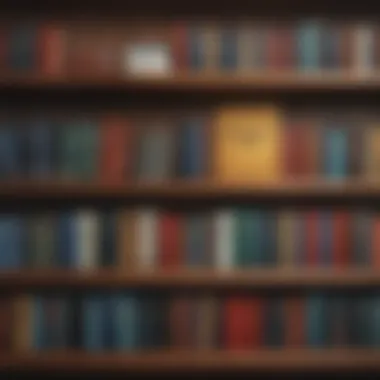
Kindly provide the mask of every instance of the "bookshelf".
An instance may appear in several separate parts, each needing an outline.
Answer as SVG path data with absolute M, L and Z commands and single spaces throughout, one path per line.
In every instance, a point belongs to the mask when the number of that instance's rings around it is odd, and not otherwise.
M 56 101 L 63 94 L 62 103 L 73 97 L 68 103 L 78 102 L 75 108 L 90 104 L 92 99 L 81 98 L 81 90 L 99 95 L 95 109 L 104 95 L 104 104 L 109 104 L 108 94 L 113 93 L 111 100 L 120 97 L 119 105 L 126 98 L 132 101 L 125 107 L 128 111 L 140 102 L 132 98 L 138 95 L 165 105 L 165 109 L 177 104 L 176 96 L 198 105 L 197 96 L 212 100 L 213 105 L 221 99 L 259 99 L 262 95 L 267 99 L 301 99 L 304 103 L 325 102 L 325 96 L 339 98 L 339 104 L 352 95 L 363 104 L 368 94 L 373 101 L 380 90 L 380 74 L 375 71 L 363 74 L 353 70 L 325 71 L 314 74 L 286 71 L 279 73 L 275 70 L 253 71 L 246 75 L 230 73 L 208 73 L 175 72 L 170 75 L 154 76 L 72 74 L 52 75 L 37 73 L 16 73 L 2 70 L 0 74 L 0 95 L 32 99 L 37 94 L 36 103 L 53 95 Z M 335 203 L 376 205 L 380 199 L 380 180 L 357 179 L 329 180 L 314 177 L 309 179 L 296 179 L 286 178 L 271 183 L 259 184 L 230 184 L 211 180 L 167 180 L 160 183 L 149 183 L 130 181 L 111 183 L 95 180 L 86 182 L 76 181 L 12 179 L 0 182 L 0 204 L 6 209 L 14 207 L 19 211 L 26 204 L 37 208 L 46 201 L 61 208 L 65 201 L 97 205 L 111 202 L 123 204 L 187 204 L 191 205 L 250 203 L 267 203 L 316 204 Z M 30 374 L 46 371 L 68 373 L 98 372 L 106 374 L 131 372 L 152 375 L 168 373 L 228 373 L 234 376 L 238 373 L 292 374 L 303 373 L 347 372 L 356 373 L 380 372 L 380 353 L 379 349 L 337 348 L 316 349 L 287 347 L 283 348 L 235 351 L 208 349 L 204 350 L 158 349 L 132 353 L 87 353 L 83 350 L 47 351 L 26 353 L 0 354 L 0 372 L 18 372 Z M 91 271 L 52 269 L 21 269 L 17 271 L 0 272 L 0 290 L 2 294 L 22 294 L 31 290 L 89 291 L 122 289 L 131 290 L 182 290 L 220 292 L 228 291 L 249 292 L 304 292 L 325 289 L 329 291 L 377 291 L 380 287 L 380 270 L 371 266 L 351 267 L 322 267 L 315 269 L 304 266 L 288 268 L 258 268 L 246 270 L 235 269 L 225 272 L 201 268 L 188 270 L 183 268 L 155 269 L 150 271 L 122 272 L 115 269 L 98 269 Z M 310 4 L 303 1 L 282 2 L 278 0 L 258 5 L 258 13 L 271 14 L 274 7 L 278 7 L 277 12 L 289 16 L 289 7 L 299 9 L 299 16 L 330 13 L 335 17 L 340 15 L 340 6 L 327 4 Z M 142 16 L 162 11 L 163 18 L 173 19 L 171 5 L 147 4 L 125 4 L 117 1 L 111 3 L 126 13 L 129 6 Z M 192 17 L 212 16 L 215 11 L 214 6 L 188 3 L 186 7 L 193 10 Z M 110 8 L 98 1 L 87 15 L 88 7 L 85 3 L 70 6 L 80 8 L 84 22 L 93 17 L 97 20 L 96 9 Z M 54 15 L 57 20 L 64 20 L 70 12 L 68 3 L 53 11 L 45 4 L 44 16 Z M 20 15 L 27 19 L 36 17 L 26 3 Z M 361 8 L 360 4 L 346 6 L 351 18 Z M 239 9 L 220 9 L 224 16 L 230 12 L 240 14 L 243 8 Z M 12 15 L 19 12 L 9 4 L 4 6 Z M 111 10 L 107 9 L 104 17 L 110 17 Z M 372 13 L 366 8 L 363 15 Z M 112 16 L 119 21 L 124 17 Z

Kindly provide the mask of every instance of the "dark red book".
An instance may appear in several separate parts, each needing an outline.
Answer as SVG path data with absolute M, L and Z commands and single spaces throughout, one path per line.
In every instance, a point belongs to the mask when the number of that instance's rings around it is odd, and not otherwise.
M 174 58 L 174 62 L 176 70 L 182 72 L 189 69 L 189 59 L 188 55 L 189 47 L 189 25 L 184 21 L 175 22 L 172 28 L 172 39 L 171 37 L 172 45 L 172 53 Z
M 306 344 L 305 333 L 305 303 L 302 297 L 291 297 L 285 300 L 285 346 L 296 347 L 300 347 Z
M 306 237 L 305 241 L 306 257 L 306 264 L 309 266 L 317 266 L 320 259 L 320 237 L 318 225 L 318 220 L 319 216 L 317 211 L 313 210 L 309 211 L 305 214 L 305 221 L 306 225 L 305 231 Z
M 171 300 L 169 310 L 170 341 L 171 347 L 181 349 L 194 347 L 195 342 L 194 329 L 194 308 L 195 306 L 193 297 L 176 297 Z
M 350 256 L 350 216 L 348 212 L 342 211 L 333 213 L 333 242 L 332 246 L 333 262 L 336 267 L 349 266 Z
M 304 176 L 306 172 L 307 168 L 307 161 L 308 153 L 306 150 L 306 127 L 300 123 L 295 122 L 290 124 L 285 128 L 284 133 L 284 152 L 285 174 L 290 177 L 297 178 Z
M 158 258 L 159 266 L 165 268 L 178 268 L 183 262 L 182 258 L 183 248 L 183 226 L 182 219 L 179 214 L 168 212 L 160 214 L 159 221 L 159 243 Z
M 12 304 L 10 299 L 6 297 L 1 297 L 0 300 L 0 352 L 9 351 L 11 347 L 12 331 L 12 322 L 13 318 L 12 311 Z
M 292 30 L 290 27 L 283 25 L 277 27 L 272 25 L 267 32 L 267 62 L 268 68 L 273 69 L 280 69 L 284 70 L 294 68 L 293 63 L 294 65 L 294 38 Z
M 126 119 L 122 117 L 115 116 L 111 116 L 104 119 L 101 126 L 101 133 L 100 176 L 102 181 L 111 183 L 120 182 L 131 177 L 133 164 L 132 161 L 132 139 L 131 130 Z
M 43 75 L 56 76 L 63 75 L 67 67 L 67 31 L 61 26 L 53 24 L 46 24 L 39 28 L 38 37 L 38 59 L 39 69 Z

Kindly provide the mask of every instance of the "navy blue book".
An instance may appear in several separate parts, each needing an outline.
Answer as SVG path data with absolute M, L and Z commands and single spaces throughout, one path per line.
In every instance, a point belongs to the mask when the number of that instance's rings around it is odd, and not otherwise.
M 105 310 L 104 306 L 105 304 L 103 296 L 99 295 L 87 295 L 83 300 L 82 309 L 83 323 L 82 321 L 83 341 L 83 346 L 86 350 L 91 352 L 96 351 L 101 351 L 106 348 L 105 335 L 105 329 L 106 325 L 105 316 Z
M 326 128 L 324 128 L 324 137 L 323 150 L 324 154 L 323 173 L 327 178 L 336 179 L 343 179 L 347 177 L 349 168 L 349 157 L 348 150 L 349 144 L 348 133 L 348 129 L 334 125 L 330 125 Z
M 319 228 L 320 248 L 319 252 L 321 256 L 318 259 L 319 263 L 326 266 L 329 266 L 333 264 L 333 233 L 334 235 L 333 226 L 333 212 L 329 210 L 324 210 L 319 213 Z
M 270 297 L 265 301 L 264 312 L 265 315 L 264 320 L 264 342 L 265 346 L 274 347 L 280 347 L 284 345 L 284 320 L 285 320 L 283 299 L 279 297 Z
M 48 121 L 40 120 L 34 123 L 32 127 L 28 129 L 29 139 L 28 138 L 29 148 L 29 173 L 32 178 L 36 178 L 47 179 L 52 173 L 53 167 L 53 151 L 55 147 L 53 145 L 53 133 Z
M 9 41 L 9 65 L 11 69 L 22 70 L 30 70 L 36 67 L 37 59 L 37 28 L 33 26 L 24 25 L 20 25 L 15 27 L 10 30 Z
M 78 235 L 77 237 L 76 219 L 75 212 L 71 211 L 65 211 L 67 212 L 60 213 L 58 217 L 57 249 L 57 253 L 56 262 L 59 267 L 66 268 L 74 267 L 77 260 L 77 243 Z
M 206 132 L 204 119 L 195 117 L 187 119 L 182 123 L 180 131 L 180 163 L 179 174 L 186 178 L 201 178 L 205 173 L 207 159 L 206 156 L 206 145 L 205 132 Z
M 194 70 L 202 70 L 205 66 L 205 59 L 204 44 L 201 27 L 197 26 L 191 26 L 189 32 L 189 60 L 190 68 Z
M 100 265 L 104 267 L 115 265 L 116 261 L 117 247 L 116 248 L 117 236 L 116 234 L 117 230 L 117 213 L 114 211 L 106 210 L 100 214 L 100 231 L 101 235 L 100 244 Z
M 226 26 L 226 27 L 222 28 L 221 33 L 221 47 L 220 66 L 222 69 L 229 70 L 237 69 L 238 65 L 238 33 L 236 28 Z
M 0 269 L 6 270 L 19 269 L 23 265 L 25 253 L 24 251 L 25 247 L 25 229 L 24 231 L 21 218 L 14 215 L 7 214 L 7 215 L 0 215 Z
M 0 179 L 7 179 L 18 176 L 21 170 L 20 165 L 19 153 L 18 148 L 18 140 L 16 131 L 8 125 L 0 125 Z
M 323 295 L 316 294 L 308 297 L 306 301 L 306 331 L 307 343 L 310 347 L 321 348 L 327 345 L 328 341 L 328 303 L 326 299 Z

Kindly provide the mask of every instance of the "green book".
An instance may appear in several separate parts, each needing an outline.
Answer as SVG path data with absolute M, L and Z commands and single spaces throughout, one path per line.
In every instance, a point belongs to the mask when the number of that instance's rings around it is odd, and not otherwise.
M 56 228 L 55 227 L 55 219 L 53 215 L 37 215 L 29 218 L 28 223 L 27 261 L 29 267 L 36 268 L 48 268 L 54 265 L 55 235 Z

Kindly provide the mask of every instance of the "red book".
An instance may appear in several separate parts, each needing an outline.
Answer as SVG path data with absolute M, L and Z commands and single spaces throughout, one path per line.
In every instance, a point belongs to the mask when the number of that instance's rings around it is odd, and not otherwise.
M 285 345 L 293 347 L 299 347 L 305 344 L 305 309 L 304 300 L 300 297 L 291 297 L 285 301 Z
M 338 267 L 342 267 L 349 265 L 350 257 L 350 217 L 348 212 L 341 211 L 333 214 L 333 244 L 332 248 L 333 256 L 333 263 Z
M 224 329 L 225 333 L 225 348 L 234 350 L 249 349 L 252 345 L 252 323 L 253 319 L 249 318 L 247 314 L 252 315 L 252 310 L 247 310 L 251 307 L 249 298 L 245 297 L 230 297 L 225 302 L 225 312 L 224 319 L 225 325 Z
M 42 74 L 50 76 L 57 76 L 65 73 L 67 61 L 67 31 L 60 26 L 50 24 L 52 25 L 45 25 L 41 27 L 38 34 L 39 68 Z
M 308 266 L 317 266 L 320 256 L 320 250 L 319 246 L 320 240 L 318 224 L 318 211 L 310 211 L 306 213 L 305 217 L 306 229 L 305 227 L 306 240 L 305 244 L 306 254 L 306 262 Z
M 131 150 L 132 146 L 131 135 L 131 129 L 129 128 L 127 120 L 121 117 L 113 116 L 103 119 L 101 130 L 100 167 L 100 172 L 101 180 L 108 183 L 122 182 L 124 180 L 131 177 L 132 173 L 132 154 Z
M 159 246 L 158 261 L 160 266 L 166 268 L 178 268 L 182 263 L 183 242 L 182 219 L 178 214 L 166 212 L 161 214 L 159 221 Z
M 189 27 L 187 23 L 183 21 L 180 21 L 175 23 L 172 29 L 172 55 L 174 58 L 175 67 L 177 71 L 183 72 L 189 68 L 188 47 L 188 33 Z
M 372 264 L 374 268 L 379 269 L 380 269 L 380 216 L 376 215 L 373 220 L 372 237 Z

